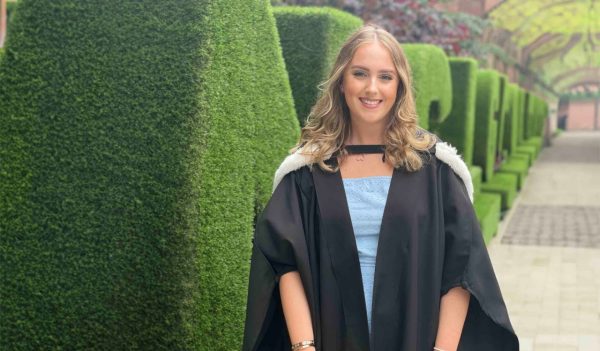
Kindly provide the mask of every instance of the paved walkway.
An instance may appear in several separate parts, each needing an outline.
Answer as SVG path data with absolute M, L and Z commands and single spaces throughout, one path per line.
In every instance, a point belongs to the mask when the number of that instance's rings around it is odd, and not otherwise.
M 545 148 L 530 170 L 525 185 L 513 207 L 501 223 L 498 235 L 491 242 L 489 249 L 513 325 L 520 339 L 522 351 L 600 351 L 600 132 L 566 132 L 553 140 L 553 145 Z

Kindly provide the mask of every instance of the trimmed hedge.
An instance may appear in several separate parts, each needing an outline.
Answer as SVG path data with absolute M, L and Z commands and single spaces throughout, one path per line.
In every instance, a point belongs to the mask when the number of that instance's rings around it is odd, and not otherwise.
M 469 58 L 448 58 L 451 75 L 452 85 L 452 109 L 448 117 L 434 131 L 451 144 L 456 147 L 468 166 L 473 180 L 474 190 L 474 208 L 486 243 L 488 243 L 497 231 L 501 206 L 501 196 L 496 194 L 481 193 L 482 183 L 482 172 L 481 167 L 472 165 L 474 135 L 476 90 L 477 84 L 477 62 Z
M 470 58 L 449 58 L 452 86 L 452 108 L 448 116 L 435 131 L 446 141 L 455 146 L 468 166 L 472 164 L 473 146 L 473 139 L 475 119 L 475 105 L 478 62 Z
M 501 195 L 501 210 L 508 210 L 512 205 L 517 195 L 518 182 L 518 178 L 516 175 L 507 173 L 496 173 L 491 180 L 482 184 L 481 188 L 483 192 L 490 193 L 495 193 Z
M 10 0 L 6 2 L 6 21 L 7 23 L 6 28 L 6 32 L 5 43 L 6 45 L 6 40 L 11 30 L 11 26 L 12 18 L 14 17 L 15 11 L 18 5 L 18 1 L 10 1 Z M 1 52 L 2 48 L 0 48 Z
M 498 123 L 497 133 L 496 140 L 496 155 L 497 159 L 503 159 L 504 157 L 503 139 L 508 117 L 508 112 L 510 109 L 512 96 L 509 92 L 508 84 L 509 82 L 507 75 L 501 74 L 499 76 L 499 109 L 496 113 L 496 119 Z
M 477 90 L 475 130 L 474 163 L 482 168 L 483 174 L 483 181 L 481 188 L 484 194 L 494 194 L 500 197 L 501 202 L 498 211 L 509 209 L 516 196 L 516 192 L 518 180 L 516 175 L 502 174 L 495 175 L 495 163 L 497 155 L 498 131 L 505 108 L 500 105 L 505 102 L 506 94 L 505 87 L 498 72 L 491 70 L 479 70 L 477 78 Z M 483 223 L 488 220 L 491 226 L 492 221 L 484 217 L 479 220 Z M 484 232 L 484 236 L 489 235 Z
M 523 155 L 527 157 L 528 159 L 530 164 L 534 164 L 533 163 L 537 157 L 537 147 L 533 145 L 528 145 L 524 142 L 521 143 L 521 144 L 517 146 L 516 151 L 518 155 Z
M 507 111 L 504 135 L 503 140 L 503 147 L 508 157 L 501 165 L 498 174 L 513 174 L 517 176 L 517 189 L 521 189 L 525 181 L 528 171 L 529 166 L 531 165 L 532 159 L 529 155 L 522 154 L 518 152 L 518 140 L 519 132 L 518 127 L 521 113 L 522 91 L 516 84 L 510 83 L 508 86 L 508 93 L 510 96 L 510 105 Z
M 450 72 L 450 68 L 447 57 L 443 50 L 433 45 L 427 44 L 403 44 L 402 46 L 410 64 L 413 78 L 413 84 L 416 100 L 416 107 L 420 126 L 424 128 L 432 131 L 436 130 L 444 121 L 448 116 L 452 107 L 452 85 Z
M 492 178 L 494 170 L 496 151 L 496 140 L 498 124 L 497 117 L 500 110 L 499 101 L 499 75 L 496 71 L 487 69 L 478 71 L 477 80 L 477 90 L 475 114 L 475 123 L 474 146 L 473 163 L 481 167 L 483 172 L 483 181 L 485 182 Z
M 479 194 L 481 189 L 482 177 L 481 172 L 482 174 L 481 168 L 477 166 L 469 165 L 471 166 L 468 166 L 472 179 L 474 191 L 474 195 L 475 195 Z
M 547 114 L 547 104 L 542 99 L 535 95 L 531 94 L 528 105 L 526 127 L 524 145 L 534 146 L 536 149 L 536 157 L 543 146 L 543 139 L 542 139 L 544 128 L 545 119 Z
M 273 9 L 275 15 L 278 31 L 293 94 L 297 115 L 302 126 L 319 94 L 318 85 L 326 78 L 339 50 L 350 34 L 361 27 L 363 23 L 361 19 L 348 13 L 336 9 L 324 7 L 277 7 Z
M 239 350 L 241 340 L 254 215 L 270 192 L 272 173 L 298 135 L 298 127 L 270 4 L 265 0 L 173 2 L 169 1 L 131 1 L 23 0 L 13 21 L 0 71 L 0 299 L 0 350 L 62 349 L 111 350 Z
M 529 139 L 533 134 L 533 127 L 535 123 L 536 113 L 536 96 L 531 92 L 527 92 L 526 97 L 524 117 L 523 126 L 523 140 Z
M 525 139 L 526 124 L 528 113 L 528 108 L 530 96 L 530 92 L 524 89 L 521 89 L 520 113 L 519 118 L 519 137 L 518 141 L 521 145 Z
M 8 0 L 6 3 L 6 9 L 7 23 L 10 23 L 10 21 L 18 5 L 18 2 L 16 1 L 12 1 Z
M 519 94 L 518 133 L 518 140 L 516 150 L 517 154 L 525 155 L 529 158 L 531 165 L 536 158 L 537 152 L 535 146 L 527 145 L 524 143 L 525 139 L 524 134 L 524 126 L 526 118 L 526 114 L 527 110 L 526 108 L 530 93 L 523 89 L 519 87 Z
M 520 126 L 521 126 L 522 115 L 524 111 L 524 106 L 525 92 L 522 88 L 517 85 L 513 85 L 515 89 L 513 97 L 514 99 L 514 114 L 511 119 L 512 126 L 511 127 L 511 133 L 515 133 L 511 136 L 514 138 L 514 144 L 511 144 L 510 156 L 517 155 L 521 155 L 527 157 L 529 165 L 533 164 L 533 160 L 535 159 L 534 155 L 527 151 L 520 149 L 520 144 L 522 143 Z
M 501 206 L 501 195 L 490 193 L 479 193 L 476 198 L 476 202 L 474 208 L 479 221 L 483 237 L 486 244 L 488 244 L 497 232 L 498 224 L 500 220 Z
M 499 170 L 496 174 L 508 173 L 517 175 L 517 190 L 521 189 L 524 184 L 525 180 L 527 176 L 529 166 L 529 162 L 528 158 L 524 155 L 514 154 L 507 159 L 501 166 Z
M 540 97 L 536 96 L 535 107 L 535 115 L 530 138 L 534 139 L 535 143 L 538 147 L 538 153 L 542 150 L 544 139 L 544 132 L 546 120 L 548 116 L 548 104 Z
M 543 99 L 538 96 L 535 96 L 535 120 L 531 133 L 530 137 L 543 137 L 544 124 L 547 114 L 547 103 Z
M 470 166 L 469 169 L 472 177 L 474 189 L 474 207 L 486 245 L 497 232 L 500 219 L 501 205 L 501 195 L 490 193 L 485 193 L 481 192 L 482 182 L 481 183 L 482 172 L 480 167 L 476 166 Z
M 506 100 L 510 103 L 509 104 L 506 117 L 505 122 L 503 137 L 503 149 L 507 151 L 509 156 L 513 154 L 518 144 L 518 134 L 517 129 L 518 123 L 519 89 L 517 85 L 511 82 L 508 86 L 508 94 L 511 97 Z
M 542 99 L 540 99 L 540 105 L 541 103 L 540 112 L 540 121 L 538 124 L 538 128 L 537 135 L 543 138 L 544 136 L 546 124 L 546 120 L 547 120 L 549 116 L 550 108 L 548 102 Z

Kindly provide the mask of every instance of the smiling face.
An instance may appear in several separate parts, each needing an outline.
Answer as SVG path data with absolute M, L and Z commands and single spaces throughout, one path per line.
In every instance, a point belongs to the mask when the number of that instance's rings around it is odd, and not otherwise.
M 395 102 L 399 83 L 399 78 L 389 51 L 376 41 L 361 45 L 357 48 L 351 61 L 344 72 L 343 78 L 342 89 L 350 114 L 352 125 L 380 125 L 383 129 L 387 122 L 389 114 Z

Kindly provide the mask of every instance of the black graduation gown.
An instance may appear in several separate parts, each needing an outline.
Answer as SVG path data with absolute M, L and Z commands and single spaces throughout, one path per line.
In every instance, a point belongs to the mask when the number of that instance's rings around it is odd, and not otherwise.
M 317 351 L 432 351 L 437 333 L 441 296 L 453 287 L 461 286 L 471 293 L 470 303 L 458 350 L 510 351 L 519 349 L 518 339 L 511 326 L 507 312 L 474 211 L 463 182 L 448 165 L 432 155 L 423 168 L 415 173 L 400 169 L 394 170 L 383 215 L 377 251 L 372 314 L 372 332 L 369 336 L 363 287 L 356 244 L 340 172 L 328 173 L 316 166 L 304 166 L 287 174 L 278 185 L 257 222 L 251 262 L 246 322 L 243 343 L 243 351 L 290 350 L 290 342 L 280 300 L 278 281 L 282 274 L 292 270 L 299 270 L 310 308 Z

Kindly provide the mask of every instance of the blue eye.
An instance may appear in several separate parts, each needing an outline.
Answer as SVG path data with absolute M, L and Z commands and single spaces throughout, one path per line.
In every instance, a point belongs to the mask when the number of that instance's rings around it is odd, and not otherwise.
M 394 78 L 390 75 L 384 75 L 380 77 L 383 79 L 386 80 L 391 80 Z
M 362 71 L 357 71 L 353 72 L 353 75 L 357 77 L 362 77 L 366 76 L 366 73 Z

